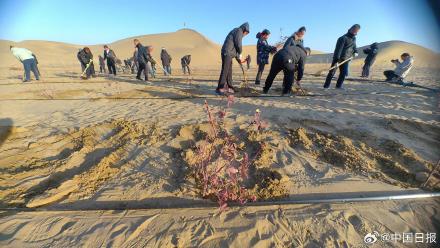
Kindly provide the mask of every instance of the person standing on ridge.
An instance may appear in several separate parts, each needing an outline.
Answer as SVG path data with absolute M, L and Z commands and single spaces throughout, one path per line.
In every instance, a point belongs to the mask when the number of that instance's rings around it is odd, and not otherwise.
M 242 41 L 243 37 L 249 34 L 249 25 L 247 22 L 238 27 L 231 30 L 225 39 L 224 43 L 221 50 L 222 66 L 220 76 L 218 81 L 218 85 L 215 91 L 218 94 L 224 94 L 225 88 L 226 84 L 226 90 L 231 91 L 233 94 L 234 90 L 232 83 L 232 66 L 233 58 L 238 59 L 241 64 L 245 62 L 242 58 Z

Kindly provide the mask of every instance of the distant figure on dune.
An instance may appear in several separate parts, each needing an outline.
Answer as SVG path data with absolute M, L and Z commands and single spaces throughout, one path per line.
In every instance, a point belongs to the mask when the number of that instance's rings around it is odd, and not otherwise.
M 104 45 L 104 59 L 106 60 L 108 68 L 109 74 L 114 74 L 116 77 L 116 63 L 117 59 L 116 55 L 113 50 L 108 47 L 108 45 Z
M 363 77 L 368 78 L 369 76 L 370 71 L 370 67 L 373 65 L 375 60 L 378 53 L 378 45 L 376 42 L 372 44 L 371 43 L 370 47 L 363 50 L 364 54 L 368 55 L 367 56 L 365 59 L 361 77 Z
M 268 39 L 270 35 L 270 31 L 268 29 L 264 29 L 262 32 L 258 32 L 256 36 L 258 40 L 257 45 L 257 59 L 258 69 L 255 81 L 255 84 L 258 85 L 260 84 L 261 77 L 264 70 L 266 64 L 269 64 L 269 54 L 274 54 L 277 50 L 277 48 L 268 44 L 267 39 Z
M 40 79 L 39 69 L 38 71 L 36 58 L 34 55 L 31 51 L 25 48 L 20 48 L 12 46 L 10 46 L 10 49 L 13 55 L 23 64 L 25 73 L 25 77 L 23 81 L 24 82 L 30 82 L 30 71 L 32 71 L 37 81 L 38 80 Z
M 142 72 L 144 73 L 145 81 L 148 81 L 148 74 L 147 63 L 150 62 L 151 62 L 151 58 L 149 52 L 148 54 L 147 48 L 142 45 L 139 41 L 138 39 L 134 39 L 134 44 L 137 50 L 136 51 L 136 57 L 138 65 L 138 70 L 137 74 L 136 79 L 141 80 L 142 80 L 141 77 L 140 78 Z
M 300 82 L 302 79 L 304 72 L 304 67 L 306 58 L 310 53 L 310 48 L 305 48 L 299 44 L 297 45 L 292 45 L 286 46 L 280 50 L 274 55 L 271 66 L 269 74 L 266 80 L 265 85 L 263 89 L 263 93 L 267 94 L 276 76 L 280 71 L 284 71 L 283 88 L 282 95 L 290 95 L 292 90 L 292 86 L 294 82 L 295 71 L 297 71 L 297 75 L 296 82 L 299 87 L 301 87 Z
M 83 49 L 80 49 L 77 55 L 77 57 L 81 64 L 82 71 L 81 78 L 83 79 L 87 79 L 95 76 L 95 71 L 93 61 L 93 55 L 88 47 L 84 47 Z
M 403 53 L 402 55 L 401 53 L 401 58 L 402 62 L 401 63 L 398 59 L 394 59 L 390 61 L 397 66 L 394 70 L 388 70 L 384 71 L 384 74 L 386 78 L 386 82 L 387 81 L 399 82 L 402 83 L 404 78 L 407 76 L 410 71 L 412 67 L 414 62 L 414 58 L 408 53 Z
M 149 60 L 147 64 L 147 67 L 148 71 L 152 78 L 156 78 L 156 62 L 152 56 L 153 48 L 153 46 L 147 46 L 146 48 L 148 56 L 149 56 Z
M 349 29 L 347 33 L 342 36 L 338 38 L 333 56 L 333 60 L 331 66 L 339 65 L 339 66 L 329 71 L 327 76 L 323 87 L 326 89 L 329 88 L 332 79 L 335 73 L 337 68 L 339 67 L 339 75 L 336 86 L 336 89 L 343 89 L 342 86 L 346 76 L 347 76 L 349 64 L 347 62 L 354 58 L 358 56 L 358 53 L 356 43 L 356 36 L 360 29 L 360 24 L 355 24 Z
M 236 58 L 241 64 L 245 62 L 242 58 L 242 41 L 243 37 L 250 33 L 249 25 L 247 22 L 238 27 L 231 30 L 225 39 L 224 43 L 221 50 L 222 66 L 217 88 L 216 89 L 216 94 L 224 94 L 225 88 L 226 83 L 226 90 L 234 92 L 234 88 L 232 85 L 232 66 L 233 58 Z
M 137 58 L 138 51 L 136 46 L 135 48 L 135 51 L 133 52 L 132 63 L 132 74 L 136 73 L 138 70 L 139 66 Z
M 181 62 L 182 70 L 184 74 L 188 73 L 188 75 L 191 75 L 191 71 L 189 66 L 191 61 L 191 55 L 186 55 L 181 58 Z
M 103 58 L 100 54 L 98 57 L 99 61 L 100 71 L 100 73 L 104 73 L 102 72 L 106 73 L 106 70 L 104 56 Z
M 164 75 L 171 75 L 171 64 L 172 58 L 164 47 L 162 47 L 161 52 L 161 60 L 164 71 Z

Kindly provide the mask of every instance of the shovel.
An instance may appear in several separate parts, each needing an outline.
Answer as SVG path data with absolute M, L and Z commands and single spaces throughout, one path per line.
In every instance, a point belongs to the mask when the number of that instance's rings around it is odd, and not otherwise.
M 328 69 L 321 70 L 315 73 L 314 76 L 320 76 L 323 72 L 330 71 L 340 66 L 341 65 L 346 63 L 353 59 L 355 57 L 351 57 L 339 63 L 336 63 L 335 65 Z
M 87 64 L 84 70 L 81 75 L 81 77 L 85 77 L 84 76 L 86 73 L 88 69 L 93 62 L 93 61 L 91 58 L 88 64 Z

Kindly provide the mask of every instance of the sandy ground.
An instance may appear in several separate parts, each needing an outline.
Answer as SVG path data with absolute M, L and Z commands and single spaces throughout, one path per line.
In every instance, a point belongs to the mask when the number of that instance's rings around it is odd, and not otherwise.
M 196 141 L 192 135 L 207 118 L 203 108 L 205 100 L 214 108 L 225 105 L 225 99 L 213 95 L 218 75 L 218 68 L 194 68 L 192 79 L 178 73 L 169 79 L 161 75 L 149 83 L 135 80 L 134 75 L 122 74 L 115 77 L 101 76 L 85 81 L 80 80 L 77 67 L 63 68 L 42 68 L 43 80 L 23 85 L 19 79 L 20 71 L 0 67 L 0 206 L 5 207 L 41 208 L 51 211 L 23 212 L 5 211 L 0 218 L 0 245 L 8 247 L 46 247 L 50 246 L 101 247 L 286 247 L 295 246 L 318 247 L 359 247 L 363 245 L 363 236 L 369 232 L 433 232 L 439 229 L 438 200 L 299 206 L 233 208 L 218 216 L 215 209 L 188 209 L 188 207 L 210 205 L 209 200 L 202 200 L 185 174 L 187 165 L 184 155 Z M 323 77 L 313 75 L 323 65 L 309 65 L 303 84 L 307 96 L 280 97 L 280 77 L 267 97 L 240 97 L 259 95 L 261 89 L 250 83 L 251 89 L 237 96 L 226 122 L 240 132 L 251 121 L 256 109 L 260 109 L 264 120 L 270 125 L 262 141 L 267 148 L 265 156 L 257 159 L 280 176 L 287 195 L 282 199 L 310 199 L 314 197 L 343 197 L 385 195 L 391 193 L 420 192 L 420 186 L 439 158 L 439 94 L 427 90 L 387 84 L 379 81 L 381 68 L 375 68 L 372 81 L 358 79 L 359 71 L 354 70 L 345 84 L 346 91 L 322 90 Z M 413 71 L 408 80 L 433 88 L 439 88 L 439 70 L 421 69 Z M 177 208 L 179 209 L 112 211 L 108 209 L 137 208 Z M 438 178 L 433 178 L 425 190 L 439 191 Z M 237 86 L 242 79 L 236 67 L 234 77 Z M 256 75 L 253 68 L 249 73 L 249 79 Z M 389 243 L 379 247 L 404 245 Z

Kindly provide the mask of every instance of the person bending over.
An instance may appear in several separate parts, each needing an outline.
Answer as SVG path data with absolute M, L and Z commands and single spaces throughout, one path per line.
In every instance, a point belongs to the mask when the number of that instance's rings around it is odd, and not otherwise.
M 310 48 L 304 48 L 300 45 L 295 45 L 293 46 L 287 46 L 283 48 L 274 55 L 271 65 L 270 71 L 265 83 L 263 90 L 264 95 L 268 92 L 276 76 L 280 71 L 284 71 L 283 86 L 283 95 L 291 95 L 291 90 L 294 80 L 295 71 L 297 71 L 297 75 L 296 82 L 299 87 L 300 83 L 304 73 L 304 68 L 306 57 L 310 52 Z

